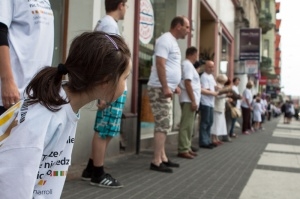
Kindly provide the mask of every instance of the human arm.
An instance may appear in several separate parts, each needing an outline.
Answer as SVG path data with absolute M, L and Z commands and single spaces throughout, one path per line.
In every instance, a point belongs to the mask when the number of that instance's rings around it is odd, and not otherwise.
M 2 41 L 0 44 L 0 68 L 1 88 L 1 93 L 3 104 L 5 108 L 8 108 L 13 104 L 19 101 L 20 97 L 20 95 L 16 84 L 14 79 L 13 74 L 11 67 L 10 56 L 9 48 L 7 40 L 8 34 L 8 30 L 6 25 L 0 22 L 0 40 Z
M 185 79 L 187 80 L 184 80 L 185 87 L 188 95 L 191 101 L 191 109 L 192 111 L 196 111 L 198 107 L 198 105 L 196 101 L 195 102 L 195 97 L 193 91 L 192 85 L 191 84 L 191 80 L 189 79 Z
M 212 91 L 208 89 L 204 88 L 201 88 L 201 94 L 207 95 L 218 96 L 218 92 Z
M 162 90 L 165 97 L 170 98 L 168 97 L 172 98 L 173 93 L 169 87 L 168 87 L 166 75 L 166 68 L 165 63 L 166 65 L 166 59 L 162 57 L 156 56 L 156 65 L 158 77 L 160 82 L 162 86 Z

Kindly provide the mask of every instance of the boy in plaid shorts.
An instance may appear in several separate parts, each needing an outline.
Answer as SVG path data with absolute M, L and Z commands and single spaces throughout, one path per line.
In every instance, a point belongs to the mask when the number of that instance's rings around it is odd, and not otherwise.
M 93 137 L 92 146 L 92 152 L 86 168 L 85 169 L 82 174 L 82 180 L 90 181 L 91 185 L 108 188 L 120 188 L 124 186 L 109 174 L 104 172 L 104 162 L 106 150 L 111 139 L 119 134 L 120 130 L 120 126 L 123 108 L 126 101 L 127 88 L 125 88 L 124 94 L 120 97 L 113 103 L 108 106 L 104 100 L 99 100 L 98 105 L 98 110 L 96 116 L 94 128 L 95 132 Z M 120 35 L 117 22 L 119 20 L 123 20 L 128 6 L 126 4 L 128 0 L 105 0 L 106 16 L 99 20 L 95 28 L 95 31 L 101 31 L 105 32 L 109 34 L 113 34 Z M 118 50 L 118 46 L 115 44 L 116 50 Z

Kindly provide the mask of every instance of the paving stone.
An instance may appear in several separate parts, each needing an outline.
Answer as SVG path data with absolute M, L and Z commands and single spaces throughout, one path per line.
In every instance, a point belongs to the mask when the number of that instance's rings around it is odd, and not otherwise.
M 101 198 L 118 199 L 156 199 L 160 198 L 165 199 L 201 199 L 238 199 L 254 169 L 269 170 L 274 170 L 276 167 L 257 165 L 261 155 L 265 150 L 268 143 L 278 144 L 299 145 L 299 140 L 277 137 L 273 137 L 272 134 L 275 129 L 279 119 L 274 119 L 270 122 L 266 122 L 264 126 L 266 130 L 254 133 L 248 136 L 239 134 L 240 129 L 235 129 L 239 137 L 212 150 L 202 149 L 198 150 L 198 156 L 192 160 L 187 160 L 178 158 L 176 148 L 177 143 L 171 143 L 167 150 L 169 158 L 176 162 L 180 163 L 180 168 L 174 168 L 174 173 L 168 174 L 151 171 L 149 169 L 152 154 L 151 150 L 141 151 L 140 155 L 127 155 L 107 161 L 108 172 L 126 186 L 122 189 L 114 190 L 90 186 L 88 182 L 81 181 L 80 177 L 84 164 L 77 166 L 72 166 L 71 170 L 78 172 L 73 172 L 72 177 L 66 181 L 61 199 L 93 199 Z M 192 141 L 197 144 L 197 137 Z M 277 168 L 281 171 L 285 168 Z

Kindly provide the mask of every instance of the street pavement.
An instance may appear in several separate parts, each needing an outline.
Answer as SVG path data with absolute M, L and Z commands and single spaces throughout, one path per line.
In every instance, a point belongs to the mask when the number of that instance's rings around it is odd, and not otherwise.
M 276 118 L 264 125 L 265 130 L 254 133 L 250 135 L 241 135 L 239 128 L 235 129 L 239 136 L 230 143 L 226 143 L 216 148 L 212 149 L 200 149 L 196 158 L 192 160 L 178 158 L 176 148 L 177 143 L 172 143 L 167 146 L 169 158 L 174 161 L 180 163 L 180 168 L 175 168 L 173 173 L 162 173 L 149 170 L 152 154 L 152 150 L 144 150 L 138 155 L 126 155 L 107 160 L 105 164 L 105 170 L 120 181 L 125 187 L 121 189 L 106 189 L 89 185 L 89 182 L 80 181 L 80 174 L 85 165 L 77 165 L 71 166 L 69 175 L 63 190 L 62 199 L 101 199 L 105 198 L 110 199 L 238 199 L 300 199 L 300 121 L 294 121 L 290 124 L 283 124 L 281 118 Z

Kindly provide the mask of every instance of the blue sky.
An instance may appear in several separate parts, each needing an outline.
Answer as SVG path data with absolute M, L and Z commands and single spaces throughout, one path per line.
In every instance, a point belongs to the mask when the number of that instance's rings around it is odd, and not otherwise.
M 277 15 L 277 19 L 282 19 L 280 30 L 281 38 L 281 69 L 282 67 L 281 74 L 281 86 L 284 86 L 283 90 L 285 94 L 289 95 L 300 96 L 300 21 L 299 23 L 300 15 L 300 0 L 275 0 L 281 3 L 280 11 Z

